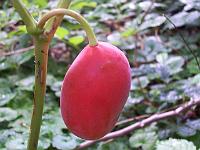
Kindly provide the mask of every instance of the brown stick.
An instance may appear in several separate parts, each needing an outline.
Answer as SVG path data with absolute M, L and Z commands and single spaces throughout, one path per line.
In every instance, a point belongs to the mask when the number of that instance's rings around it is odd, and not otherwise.
M 35 46 L 29 46 L 31 47 L 24 48 L 17 50 L 9 52 L 4 53 L 0 53 L 0 57 L 10 56 L 13 55 L 22 53 L 28 51 L 35 48 L 33 47 Z
M 185 103 L 179 107 L 173 110 L 167 112 L 155 114 L 151 116 L 150 117 L 136 123 L 126 127 L 117 131 L 112 132 L 108 134 L 102 138 L 94 141 L 86 141 L 80 144 L 76 149 L 77 150 L 83 149 L 88 147 L 98 142 L 102 141 L 106 141 L 112 139 L 113 139 L 126 135 L 131 132 L 137 129 L 142 128 L 154 122 L 170 117 L 176 116 L 192 107 L 200 104 L 200 99 L 194 100 L 196 99 L 191 99 L 190 101 Z

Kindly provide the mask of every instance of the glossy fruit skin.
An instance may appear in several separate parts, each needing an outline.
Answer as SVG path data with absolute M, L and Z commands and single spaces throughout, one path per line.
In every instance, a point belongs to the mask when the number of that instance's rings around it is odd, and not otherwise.
M 102 42 L 98 42 L 98 46 L 86 46 L 80 53 L 74 61 L 67 72 L 64 79 L 61 92 L 61 97 L 60 101 L 61 109 L 61 114 L 64 121 L 69 130 L 77 136 L 84 139 L 91 140 L 99 139 L 112 130 L 125 104 L 129 94 L 131 78 L 130 71 L 130 67 L 127 59 L 123 53 L 116 47 L 108 43 Z

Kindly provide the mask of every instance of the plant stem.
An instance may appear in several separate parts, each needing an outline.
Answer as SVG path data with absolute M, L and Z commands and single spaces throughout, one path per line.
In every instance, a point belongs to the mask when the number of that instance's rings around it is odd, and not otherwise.
M 34 36 L 35 52 L 35 82 L 34 101 L 33 111 L 30 129 L 30 133 L 27 150 L 35 150 L 37 149 L 38 141 L 40 130 L 40 125 L 41 127 L 43 109 L 45 93 L 46 89 L 46 81 L 47 69 L 48 55 L 49 41 L 48 43 L 46 38 L 46 41 L 41 35 L 37 36 Z
M 18 13 L 19 13 L 20 16 L 24 22 L 26 26 L 27 30 L 27 32 L 31 34 L 35 34 L 39 32 L 39 30 L 37 28 L 37 23 L 35 19 L 33 17 L 28 11 L 25 7 L 20 0 L 12 0 L 13 5 Z
M 49 29 L 48 34 L 46 30 L 44 32 L 40 32 L 36 35 L 33 36 L 34 40 L 35 50 L 35 80 L 34 99 L 34 103 L 32 116 L 30 129 L 30 133 L 28 143 L 27 150 L 37 150 L 38 141 L 39 137 L 40 129 L 42 122 L 42 117 L 44 104 L 44 100 L 46 91 L 46 81 L 47 71 L 48 55 L 48 51 L 51 40 L 52 39 L 57 28 L 60 24 L 63 18 L 63 16 L 60 16 L 52 18 L 52 22 L 48 22 L 49 24 Z M 68 8 L 69 5 L 72 0 L 60 0 L 58 6 L 59 7 Z M 36 29 L 40 31 L 38 27 L 36 25 Z M 27 16 L 26 16 L 22 19 L 25 20 Z M 25 12 L 22 12 L 22 16 L 23 14 Z M 28 26 L 27 23 L 26 26 Z
M 59 26 L 63 19 L 63 16 L 65 15 L 61 15 L 57 16 L 54 16 L 56 17 L 52 18 L 49 20 L 48 21 L 45 26 L 44 28 L 44 32 L 47 36 L 48 34 L 49 41 L 52 37 L 53 38 L 54 35 L 58 26 Z M 71 0 L 60 0 L 58 4 L 57 8 L 67 8 L 69 7 L 71 2 L 73 1 Z
M 78 21 L 86 32 L 89 42 L 90 47 L 91 46 L 95 46 L 99 43 L 98 42 L 94 33 L 92 29 L 86 19 L 79 14 L 74 11 L 66 9 L 65 9 L 59 8 L 61 9 L 55 9 L 50 11 L 44 15 L 38 23 L 38 27 L 41 29 L 42 29 L 47 21 L 51 18 L 58 15 L 67 15 L 72 17 Z

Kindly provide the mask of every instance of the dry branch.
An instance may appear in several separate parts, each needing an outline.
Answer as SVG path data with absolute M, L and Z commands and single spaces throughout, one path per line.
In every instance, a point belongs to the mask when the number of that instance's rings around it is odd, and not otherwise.
M 94 141 L 86 141 L 80 144 L 75 150 L 82 149 L 86 148 L 98 142 L 102 141 L 106 141 L 112 139 L 113 139 L 126 135 L 131 132 L 137 129 L 142 128 L 152 123 L 160 120 L 165 119 L 169 117 L 173 117 L 178 115 L 194 106 L 199 105 L 200 103 L 200 99 L 191 99 L 190 101 L 183 104 L 177 108 L 173 110 L 166 112 L 155 114 L 141 121 L 137 122 L 136 123 L 126 127 L 117 131 L 112 132 L 108 134 L 102 138 Z
M 13 55 L 22 53 L 28 51 L 35 48 L 33 47 L 35 46 L 29 46 L 31 47 L 24 48 L 17 50 L 3 53 L 0 53 L 0 57 L 10 56 Z

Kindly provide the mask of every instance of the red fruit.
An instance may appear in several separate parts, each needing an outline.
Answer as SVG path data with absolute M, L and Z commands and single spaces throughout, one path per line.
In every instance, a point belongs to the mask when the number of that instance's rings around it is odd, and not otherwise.
M 129 63 L 125 56 L 119 49 L 112 45 L 104 42 L 98 42 L 98 46 L 87 46 L 82 50 L 73 63 L 66 74 L 64 80 L 61 93 L 61 113 L 65 123 L 69 130 L 79 137 L 85 139 L 94 140 L 102 137 L 106 134 L 112 130 L 127 99 L 130 87 L 130 83 L 131 79 Z

